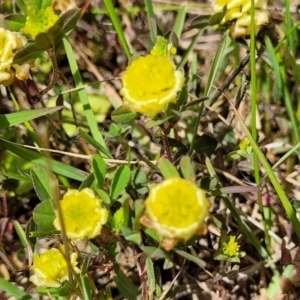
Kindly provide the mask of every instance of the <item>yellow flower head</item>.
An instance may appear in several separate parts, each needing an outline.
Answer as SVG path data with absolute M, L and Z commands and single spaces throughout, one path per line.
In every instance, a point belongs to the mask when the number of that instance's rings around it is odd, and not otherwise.
M 251 12 L 251 0 L 215 0 L 214 12 L 217 13 L 221 11 L 226 4 L 227 6 L 227 10 L 225 15 L 221 23 L 222 24 L 228 21 L 232 21 L 230 28 L 230 36 L 234 39 L 251 35 L 250 34 Z M 268 0 L 255 0 L 255 30 L 256 34 L 259 32 L 263 25 L 266 25 L 269 21 L 269 13 L 267 7 Z
M 229 241 L 228 243 L 224 242 L 223 245 L 223 253 L 228 256 L 232 257 L 237 256 L 239 256 L 240 252 L 239 253 L 240 245 L 235 240 L 235 236 L 230 236 Z
M 23 29 L 23 33 L 26 34 L 30 35 L 32 39 L 35 39 L 36 35 L 39 33 L 47 31 L 50 27 L 54 25 L 58 18 L 58 17 L 54 12 L 54 11 L 51 6 L 43 9 L 40 9 L 32 4 L 28 4 L 27 7 L 27 19 L 25 25 Z
M 63 215 L 67 233 L 68 238 L 74 241 L 82 240 L 86 238 L 93 238 L 101 233 L 102 226 L 107 222 L 108 218 L 108 211 L 102 207 L 102 200 L 95 196 L 94 192 L 90 188 L 86 188 L 80 191 L 69 189 L 60 202 L 60 204 Z M 55 227 L 60 231 L 61 227 L 56 210 L 56 218 L 53 223 Z
M 68 279 L 67 264 L 64 257 L 60 251 L 55 248 L 51 248 L 53 249 L 48 250 L 44 253 L 39 255 L 38 254 L 34 254 L 33 265 L 31 268 L 33 272 L 33 276 L 30 276 L 30 281 L 34 283 L 36 286 L 47 287 L 60 287 L 61 283 Z M 77 263 L 77 253 L 72 253 L 70 256 L 71 261 L 71 265 L 73 268 L 74 272 L 78 273 L 81 271 L 76 267 Z
M 27 40 L 26 38 L 18 33 L 7 30 L 0 28 L 0 84 L 7 86 L 13 83 L 16 77 L 20 80 L 28 79 L 30 69 L 31 65 L 29 63 L 21 64 L 23 65 L 12 64 L 14 54 L 16 50 L 20 50 L 26 44 Z
M 210 202 L 207 200 L 205 191 L 199 188 L 193 183 L 187 180 L 177 177 L 172 177 L 167 179 L 150 190 L 148 198 L 145 201 L 145 212 L 140 221 L 144 226 L 154 229 L 159 236 L 164 238 L 162 246 L 167 250 L 172 249 L 179 240 L 188 241 L 193 235 L 203 233 L 205 228 L 204 220 L 208 215 L 208 211 L 210 207 Z
M 124 99 L 124 106 L 134 112 L 138 112 L 152 118 L 165 109 L 170 102 L 176 103 L 177 93 L 182 89 L 184 82 L 184 76 L 182 72 L 175 69 L 175 66 L 172 60 L 168 57 L 155 54 L 137 58 L 128 66 L 122 78 L 123 87 L 120 92 Z
M 249 139 L 248 138 L 244 138 L 246 139 L 241 140 L 239 144 L 239 149 L 242 150 L 246 150 L 250 145 Z

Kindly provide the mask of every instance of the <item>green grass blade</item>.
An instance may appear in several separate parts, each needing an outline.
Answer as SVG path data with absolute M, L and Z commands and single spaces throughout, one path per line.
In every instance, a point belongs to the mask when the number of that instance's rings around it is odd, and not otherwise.
M 194 53 L 193 56 L 191 64 L 191 76 L 189 80 L 189 83 L 192 87 L 190 91 L 190 93 L 191 93 L 196 96 L 197 85 L 198 77 L 198 58 L 196 53 Z
M 223 57 L 224 49 L 226 49 L 230 43 L 230 39 L 227 33 L 223 41 L 222 41 L 219 47 L 211 67 L 208 79 L 206 85 L 204 93 L 204 96 L 210 95 L 209 94 L 213 85 L 214 81 Z M 191 143 L 189 148 L 188 155 L 191 156 L 194 148 L 194 144 L 196 139 L 198 127 L 200 122 L 200 119 L 204 109 L 204 103 L 202 103 L 198 111 L 198 115 L 194 129 L 194 131 Z
M 289 36 L 293 34 L 296 29 L 300 26 L 300 21 L 299 21 L 294 25 L 296 26 L 294 26 L 288 30 L 284 37 L 283 37 L 277 45 L 275 49 L 275 52 L 277 52 L 283 44 L 288 37 L 289 39 Z
M 82 275 L 81 278 L 81 282 L 83 290 L 83 296 L 84 300 L 91 300 L 93 299 L 92 294 L 92 290 L 90 284 L 90 280 L 88 276 L 86 275 Z
M 21 181 L 31 182 L 31 178 L 29 176 L 21 175 L 17 173 L 7 172 L 0 170 L 0 174 L 8 178 L 9 178 Z
M 174 251 L 175 252 L 179 255 L 187 259 L 188 260 L 193 262 L 202 268 L 205 268 L 206 264 L 206 262 L 198 257 L 196 257 L 182 250 L 175 248 Z
M 186 15 L 187 10 L 187 6 L 185 5 L 183 5 L 178 12 L 177 15 L 174 26 L 173 27 L 173 31 L 179 39 L 179 36 L 180 38 L 184 26 Z
M 83 88 L 77 92 L 81 103 L 83 107 L 86 118 L 91 132 L 95 140 L 99 143 L 105 148 L 107 149 L 104 139 L 100 131 L 99 130 L 98 125 L 91 107 L 89 101 L 88 96 L 84 88 Z M 74 80 L 76 87 L 80 87 L 84 85 L 82 80 L 78 66 L 75 57 L 74 58 L 72 47 L 70 43 L 67 38 L 64 38 L 63 41 L 66 52 L 70 67 Z
M 251 15 L 250 54 L 251 83 L 251 131 L 254 142 L 257 140 L 256 116 L 257 112 L 257 88 L 256 65 L 256 37 L 255 8 L 255 1 L 251 0 Z M 269 234 L 272 224 L 271 218 L 272 216 L 270 207 L 263 206 L 262 201 L 262 196 L 260 190 L 257 195 L 258 195 L 258 203 L 260 211 L 263 216 L 263 221 L 265 240 L 266 246 L 269 251 L 271 250 L 271 238 Z M 258 158 L 257 154 L 254 151 L 253 155 L 253 159 L 254 173 L 255 181 L 257 185 L 260 183 L 260 170 Z
M 293 228 L 299 240 L 300 240 L 300 224 L 295 212 L 286 194 L 277 178 L 268 162 L 266 158 L 252 137 L 252 136 L 244 122 L 232 103 L 230 101 L 230 104 L 240 124 L 250 143 L 252 147 L 254 152 L 256 153 L 268 176 L 284 208 L 287 215 L 293 226 Z
M 253 232 L 248 226 L 242 219 L 240 214 L 228 198 L 223 196 L 222 199 L 224 202 L 226 206 L 230 211 L 233 217 L 236 221 L 239 227 L 243 233 L 244 233 L 254 246 L 258 252 L 265 260 L 269 260 L 269 255 L 267 251 L 262 245 Z
M 147 280 L 148 290 L 149 295 L 152 295 L 154 293 L 155 289 L 155 282 L 156 282 L 155 278 L 154 265 L 152 260 L 148 257 L 146 259 Z
M 296 143 L 300 143 L 300 136 L 298 126 L 298 122 L 297 122 L 295 109 L 293 107 L 291 95 L 289 91 L 289 87 L 285 66 L 281 64 L 280 69 L 281 76 L 283 83 L 283 97 L 284 101 L 292 128 Z
M 36 300 L 28 294 L 22 290 L 21 291 L 18 287 L 11 283 L 5 280 L 4 278 L 0 277 L 0 289 L 7 293 L 11 296 L 15 297 L 16 300 Z
M 21 242 L 21 243 L 24 248 L 28 247 L 30 245 L 28 241 L 24 230 L 21 224 L 17 221 L 13 221 L 14 228 Z
M 275 73 L 276 78 L 276 82 L 283 94 L 283 97 L 292 127 L 292 129 L 297 145 L 300 141 L 300 136 L 299 132 L 297 118 L 296 119 L 295 109 L 293 108 L 292 99 L 288 87 L 288 80 L 286 72 L 286 67 L 284 63 L 282 58 L 279 53 L 275 54 L 276 53 L 269 39 L 270 38 L 265 38 L 267 50 Z M 298 70 L 294 70 L 296 71 L 295 77 L 298 82 Z M 295 60 L 292 56 L 290 60 Z M 295 65 L 292 69 L 296 69 Z
M 286 0 L 284 1 L 285 9 L 285 22 L 287 26 L 287 31 L 290 32 L 291 32 L 287 37 L 290 51 L 291 51 L 293 57 L 295 56 L 296 48 L 297 34 L 295 31 L 291 31 L 292 27 L 293 29 L 293 24 L 290 9 L 290 0 Z
M 199 127 L 201 117 L 204 109 L 204 103 L 202 103 L 199 108 L 198 113 L 198 114 L 195 126 L 194 125 L 194 130 L 191 143 L 189 148 L 188 155 L 189 156 L 191 156 L 193 152 L 196 139 L 198 130 L 198 125 Z
M 290 156 L 294 153 L 300 148 L 300 143 L 297 144 L 293 147 L 278 160 L 272 167 L 273 171 L 274 170 L 279 166 Z M 262 178 L 261 182 L 268 176 L 266 175 Z
M 178 68 L 182 68 L 186 63 L 190 54 L 193 50 L 199 36 L 201 36 L 203 34 L 203 30 L 199 30 L 197 34 L 193 37 L 190 44 L 188 48 L 184 53 L 182 56 L 180 63 L 178 64 Z
M 244 234 L 251 242 L 254 246 L 258 252 L 266 261 L 270 261 L 270 256 L 266 249 L 262 246 L 259 240 L 258 240 L 253 232 L 241 217 L 240 213 L 238 211 L 232 203 L 226 196 L 222 195 L 221 194 L 222 199 L 224 202 L 226 206 L 230 211 L 233 217 L 237 223 L 239 227 Z M 221 188 L 221 184 L 209 158 L 206 158 L 206 165 L 209 173 L 212 178 L 216 178 L 218 181 Z M 275 270 L 275 269 L 273 263 L 271 267 Z
M 231 42 L 229 37 L 227 33 L 219 46 L 216 54 L 214 58 L 206 84 L 204 94 L 204 96 L 208 96 L 210 93 L 214 83 L 214 81 L 218 72 L 219 68 L 220 65 L 223 59 L 224 51 L 227 49 Z
M 96 148 L 99 152 L 104 154 L 104 156 L 108 158 L 113 159 L 113 157 L 107 149 L 105 148 L 92 137 L 83 130 L 80 127 L 78 130 L 79 137 L 80 136 L 88 143 L 92 146 Z
M 275 74 L 275 81 L 278 87 L 278 91 L 282 91 L 283 84 L 282 79 L 280 72 L 279 62 L 278 61 L 276 55 L 276 53 L 270 40 L 269 37 L 266 36 L 265 41 L 266 47 L 269 57 L 271 65 Z
M 58 106 L 60 107 L 56 107 L 37 109 L 31 110 L 12 113 L 1 115 L 0 116 L 0 129 L 2 129 L 6 128 L 32 120 L 40 117 L 45 115 L 53 113 L 59 110 L 63 109 L 63 106 Z
M 131 57 L 130 49 L 125 37 L 124 32 L 122 28 L 121 24 L 117 15 L 112 1 L 110 0 L 103 0 L 104 3 L 110 18 L 115 29 L 119 38 L 121 44 L 126 55 L 128 59 Z
M 83 181 L 87 177 L 86 173 L 80 170 L 73 167 L 52 159 L 48 161 L 44 156 L 39 153 L 26 148 L 21 145 L 16 144 L 0 138 L 0 145 L 4 147 L 4 148 L 33 163 L 42 165 L 48 168 L 50 163 L 54 173 L 79 181 Z
M 255 31 L 256 27 L 255 20 L 255 0 L 251 0 L 251 26 L 250 31 L 251 29 L 250 44 L 250 58 L 251 80 L 251 130 L 253 139 L 256 141 L 257 137 L 256 120 L 257 102 L 256 95 L 257 91 L 256 86 L 257 82 L 256 77 L 256 44 Z M 254 169 L 256 182 L 259 176 L 258 161 L 256 154 L 254 152 Z
M 150 37 L 153 44 L 155 44 L 156 38 L 156 28 L 155 28 L 153 23 L 154 21 L 154 12 L 153 5 L 151 0 L 145 0 L 146 11 L 147 15 L 148 24 L 150 33 Z
M 29 121 L 25 121 L 27 122 L 24 122 L 24 126 L 25 126 L 27 130 L 29 135 L 30 135 L 33 140 L 34 141 L 35 141 L 37 145 L 40 145 L 40 140 L 34 130 Z M 20 112 L 21 110 L 20 106 L 10 86 L 8 86 L 8 89 L 9 95 L 15 108 L 17 112 Z

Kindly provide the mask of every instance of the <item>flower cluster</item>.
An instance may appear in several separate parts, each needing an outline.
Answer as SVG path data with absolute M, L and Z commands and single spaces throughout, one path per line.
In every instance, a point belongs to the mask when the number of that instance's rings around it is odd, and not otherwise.
M 172 177 L 150 189 L 148 198 L 145 201 L 145 212 L 139 221 L 145 226 L 154 229 L 157 234 L 163 238 L 162 247 L 169 251 L 181 240 L 186 241 L 196 234 L 204 233 L 206 228 L 204 223 L 205 219 L 208 215 L 208 211 L 210 207 L 210 202 L 207 200 L 205 191 L 197 187 L 193 182 L 177 177 Z
M 155 46 L 150 55 L 136 58 L 127 68 L 121 79 L 122 79 L 123 87 L 120 92 L 123 97 L 124 103 L 124 107 L 134 112 L 138 112 L 152 118 L 165 109 L 169 103 L 176 102 L 178 92 L 182 89 L 184 82 L 184 76 L 182 72 L 176 69 L 175 65 L 165 50 L 166 48 L 168 51 L 168 44 L 163 43 L 160 38 L 158 39 L 159 43 Z M 174 47 L 171 46 L 169 50 L 174 54 Z
M 168 40 L 161 36 L 157 36 L 156 44 L 153 47 L 150 52 L 151 55 L 156 56 L 156 55 L 159 56 L 169 57 L 176 54 L 177 50 Z
M 226 4 L 227 6 L 226 13 L 224 17 L 221 22 L 222 25 L 228 21 L 232 21 L 230 28 L 230 34 L 233 39 L 248 36 L 250 35 L 251 11 L 250 13 L 251 5 L 251 0 L 215 0 L 214 12 L 217 13 L 223 9 Z M 255 28 L 256 34 L 259 32 L 263 25 L 266 25 L 269 21 L 269 13 L 267 9 L 267 4 L 268 0 L 255 0 Z
M 240 252 L 239 253 L 240 246 L 236 240 L 235 241 L 235 236 L 230 236 L 229 239 L 229 243 L 223 242 L 223 253 L 228 256 L 230 257 L 239 256 Z
M 83 240 L 87 238 L 93 238 L 100 234 L 103 225 L 107 222 L 108 218 L 108 210 L 102 207 L 102 200 L 95 196 L 94 192 L 90 188 L 86 188 L 80 191 L 71 189 L 66 192 L 63 198 L 60 202 L 61 209 L 63 216 L 66 229 L 67 235 L 72 241 L 76 241 Z M 53 223 L 55 227 L 59 230 L 61 229 L 61 224 L 60 224 L 57 211 L 56 212 L 56 218 Z
M 39 255 L 35 253 L 34 258 L 33 265 L 31 268 L 34 274 L 30 276 L 30 281 L 34 283 L 36 286 L 47 287 L 60 287 L 61 283 L 67 280 L 68 278 L 67 264 L 62 252 L 55 248 L 53 248 L 48 250 L 44 253 Z M 72 267 L 75 273 L 79 273 L 80 269 L 76 267 L 77 263 L 77 253 L 71 253 L 70 258 Z
M 28 78 L 31 65 L 29 63 L 25 63 L 21 65 L 16 64 L 12 64 L 14 54 L 16 50 L 20 50 L 26 44 L 27 40 L 25 37 L 16 32 L 13 32 L 0 27 L 0 84 L 7 86 L 13 83 L 16 78 L 20 80 L 25 80 Z
M 28 4 L 30 5 L 27 5 L 27 19 L 25 25 L 23 29 L 23 33 L 26 34 L 30 35 L 32 39 L 35 39 L 36 35 L 39 33 L 47 31 L 50 27 L 54 25 L 58 18 L 58 17 L 55 13 L 52 7 L 48 7 L 43 9 L 39 9 L 39 8 L 32 4 Z

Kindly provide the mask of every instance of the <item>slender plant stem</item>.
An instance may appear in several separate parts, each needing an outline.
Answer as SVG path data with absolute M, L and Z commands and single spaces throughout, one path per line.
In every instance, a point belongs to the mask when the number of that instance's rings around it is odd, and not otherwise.
M 156 30 L 153 23 L 154 21 L 154 12 L 153 5 L 151 0 L 145 0 L 145 4 L 147 15 L 149 29 L 150 33 L 150 37 L 153 44 L 155 43 L 156 39 Z
M 162 133 L 161 135 L 163 144 L 163 148 L 164 152 L 166 155 L 168 159 L 171 163 L 175 163 L 174 162 L 170 149 L 169 140 L 168 142 L 168 137 L 164 129 L 164 128 L 161 127 L 161 131 Z
M 257 109 L 257 88 L 256 65 L 256 42 L 255 31 L 256 27 L 255 22 L 255 1 L 251 0 L 251 26 L 250 49 L 250 57 L 251 79 L 251 130 L 253 141 L 257 142 L 256 115 Z M 264 207 L 262 201 L 262 197 L 260 189 L 257 194 L 258 198 L 258 202 L 260 211 L 263 216 L 263 224 L 264 228 L 265 240 L 268 251 L 272 250 L 271 249 L 271 238 L 269 234 L 269 229 L 268 224 L 271 224 L 270 220 L 271 214 L 269 207 Z M 256 184 L 259 185 L 260 181 L 260 172 L 258 156 L 254 150 L 253 155 L 254 175 Z
M 300 223 L 292 206 L 282 186 L 279 182 L 277 178 L 267 160 L 249 131 L 243 120 L 234 106 L 234 104 L 229 100 L 228 100 L 238 120 L 252 147 L 254 152 L 256 153 L 262 165 L 266 171 L 266 173 L 270 180 L 285 210 L 285 211 L 293 226 L 293 228 L 299 240 L 300 240 Z
M 99 131 L 98 125 L 91 107 L 86 90 L 83 88 L 78 91 L 78 93 L 79 99 L 82 104 L 87 121 L 92 134 L 93 138 L 99 143 L 106 149 L 107 149 L 107 147 L 103 137 L 100 130 Z M 74 81 L 77 87 L 82 87 L 84 86 L 80 73 L 77 63 L 73 54 L 72 46 L 71 45 L 67 38 L 64 38 L 63 41 L 66 51 Z
M 194 148 L 195 140 L 196 140 L 198 128 L 203 111 L 205 106 L 204 101 L 199 108 L 198 114 L 196 122 L 194 129 L 194 131 L 191 143 L 189 148 L 188 155 L 191 156 L 193 152 Z
M 217 89 L 216 93 L 214 95 L 209 102 L 209 106 L 212 106 L 219 98 L 235 79 L 243 69 L 249 62 L 250 58 L 250 54 L 248 54 L 241 62 L 239 66 L 228 76 L 221 87 Z
M 47 50 L 48 55 L 52 63 L 52 68 L 53 68 L 51 81 L 50 82 L 46 88 L 40 92 L 38 96 L 42 96 L 46 94 L 53 88 L 56 83 L 58 79 L 59 73 L 57 62 L 55 54 L 55 48 L 52 48 Z
M 103 0 L 104 3 L 110 18 L 116 31 L 119 38 L 124 51 L 128 59 L 131 57 L 130 49 L 126 40 L 123 29 L 120 23 L 119 19 L 117 15 L 112 1 L 110 0 Z

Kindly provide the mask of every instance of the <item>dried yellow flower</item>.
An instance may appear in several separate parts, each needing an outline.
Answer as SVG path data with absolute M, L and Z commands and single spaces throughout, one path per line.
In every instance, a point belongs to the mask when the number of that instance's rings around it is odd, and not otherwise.
M 251 11 L 250 13 L 251 5 L 251 0 L 215 0 L 214 12 L 217 13 L 221 11 L 226 4 L 227 6 L 227 10 L 225 15 L 221 23 L 222 24 L 228 21 L 232 21 L 231 25 L 229 26 L 230 30 L 230 34 L 233 39 L 248 36 L 250 35 Z M 256 34 L 261 30 L 262 26 L 269 23 L 269 13 L 267 7 L 268 0 L 255 0 L 255 30 Z
M 0 84 L 7 86 L 13 83 L 16 78 L 20 80 L 24 80 L 28 79 L 30 69 L 31 65 L 27 63 L 20 65 L 16 64 L 12 64 L 14 54 L 16 50 L 20 50 L 26 44 L 27 40 L 25 37 L 18 33 L 7 30 L 0 28 Z

